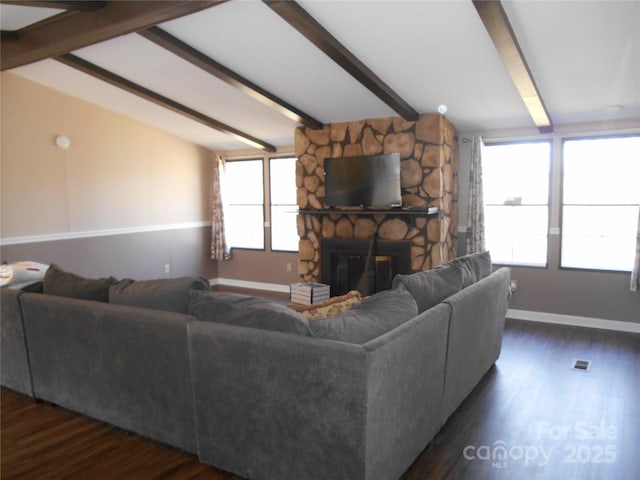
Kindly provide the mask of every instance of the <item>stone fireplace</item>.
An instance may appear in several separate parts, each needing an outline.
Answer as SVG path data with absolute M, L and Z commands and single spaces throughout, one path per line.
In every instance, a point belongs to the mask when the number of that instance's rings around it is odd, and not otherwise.
M 381 258 L 372 263 L 355 257 L 368 257 L 370 242 L 375 239 L 377 257 L 393 257 L 379 251 L 384 242 L 401 243 L 408 249 L 408 260 L 402 260 L 403 269 L 408 261 L 408 272 L 427 270 L 456 257 L 457 223 L 457 180 L 458 154 L 455 127 L 441 114 L 424 114 L 414 123 L 398 117 L 393 117 L 327 125 L 321 131 L 299 126 L 295 133 L 297 201 L 300 211 L 297 218 L 299 241 L 298 273 L 303 281 L 330 283 L 324 280 L 338 276 L 330 269 L 344 269 L 346 264 L 365 271 L 365 277 L 360 283 L 380 283 L 389 270 L 388 266 L 394 267 L 394 260 Z M 401 155 L 401 189 L 403 204 L 403 210 L 376 211 L 328 209 L 324 202 L 324 159 L 329 158 L 395 152 Z M 327 240 L 364 242 L 367 246 L 365 254 L 359 253 L 329 262 L 321 249 Z M 416 213 L 415 208 L 438 207 L 438 214 Z M 352 286 L 354 281 L 349 275 L 347 284 Z M 390 275 L 401 272 L 392 269 Z

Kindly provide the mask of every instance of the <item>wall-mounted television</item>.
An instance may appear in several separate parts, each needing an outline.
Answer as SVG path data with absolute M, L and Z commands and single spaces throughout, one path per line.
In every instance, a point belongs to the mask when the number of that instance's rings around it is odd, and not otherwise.
M 402 203 L 400 173 L 400 153 L 385 154 L 332 158 L 327 158 L 324 162 L 325 188 L 326 195 L 325 200 L 326 207 L 400 207 Z

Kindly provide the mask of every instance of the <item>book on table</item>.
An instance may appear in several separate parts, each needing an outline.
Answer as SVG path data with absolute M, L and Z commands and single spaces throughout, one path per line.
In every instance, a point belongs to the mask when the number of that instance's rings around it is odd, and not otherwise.
M 330 286 L 325 284 L 308 282 L 292 283 L 290 288 L 291 300 L 292 303 L 312 304 L 327 300 L 330 296 Z

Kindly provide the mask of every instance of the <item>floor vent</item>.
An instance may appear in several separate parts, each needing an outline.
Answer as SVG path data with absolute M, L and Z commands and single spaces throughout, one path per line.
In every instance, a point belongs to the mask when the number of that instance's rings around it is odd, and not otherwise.
M 586 360 L 575 359 L 572 368 L 573 370 L 584 371 L 589 371 L 591 366 L 591 361 L 587 360 Z

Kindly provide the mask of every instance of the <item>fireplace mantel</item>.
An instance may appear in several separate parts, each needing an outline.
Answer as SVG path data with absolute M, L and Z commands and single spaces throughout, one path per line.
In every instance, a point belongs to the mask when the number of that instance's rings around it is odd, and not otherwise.
M 319 216 L 328 215 L 334 213 L 339 213 L 363 215 L 370 215 L 391 214 L 402 215 L 429 216 L 438 215 L 441 211 L 436 207 L 431 207 L 427 208 L 419 207 L 413 207 L 409 208 L 390 208 L 386 209 L 378 208 L 346 208 L 324 209 L 319 209 L 309 208 L 299 209 L 297 213 L 308 214 Z

